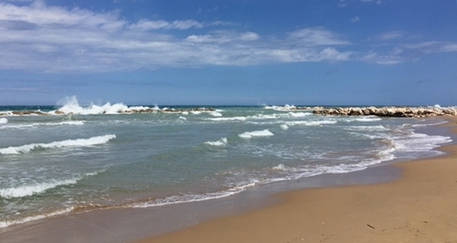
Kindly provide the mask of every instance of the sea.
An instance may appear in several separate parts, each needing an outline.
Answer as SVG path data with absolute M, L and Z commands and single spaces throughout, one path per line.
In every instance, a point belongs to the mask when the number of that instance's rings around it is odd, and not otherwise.
M 349 173 L 388 163 L 397 162 L 442 155 L 436 148 L 453 142 L 452 136 L 437 129 L 447 121 L 440 118 L 382 118 L 371 116 L 358 117 L 330 116 L 319 116 L 306 109 L 297 109 L 293 105 L 271 106 L 225 106 L 203 107 L 175 106 L 171 107 L 149 106 L 128 106 L 123 104 L 81 105 L 74 96 L 59 106 L 0 106 L 0 229 L 55 217 L 105 209 L 160 207 L 166 205 L 205 201 L 229 197 L 250 189 L 278 182 L 297 180 L 321 175 Z M 136 112 L 142 110 L 156 111 L 145 113 Z

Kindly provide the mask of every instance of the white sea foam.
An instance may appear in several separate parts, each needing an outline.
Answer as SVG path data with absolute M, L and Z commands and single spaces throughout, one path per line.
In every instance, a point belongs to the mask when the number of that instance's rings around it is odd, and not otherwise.
M 48 143 L 36 143 L 19 146 L 13 146 L 1 149 L 0 150 L 0 154 L 6 155 L 10 155 L 23 153 L 27 153 L 35 149 L 39 149 L 40 148 L 45 149 L 49 149 L 67 147 L 84 147 L 102 144 L 106 143 L 112 139 L 116 138 L 116 135 L 112 134 L 113 135 L 108 135 L 92 137 L 87 139 L 81 139 L 67 140 L 59 141 Z
M 65 180 L 59 181 L 54 181 L 22 186 L 18 187 L 10 188 L 0 189 L 0 197 L 8 199 L 24 197 L 42 193 L 48 190 L 59 186 L 76 184 L 77 183 L 77 179 L 69 179 Z
M 211 111 L 213 112 L 209 112 L 210 115 L 216 117 L 222 117 L 223 115 L 219 112 L 215 111 Z
M 274 134 L 267 129 L 263 130 L 262 130 L 250 132 L 245 132 L 241 134 L 239 134 L 239 137 L 246 139 L 250 139 L 256 137 L 264 137 L 273 136 Z
M 205 142 L 205 144 L 213 146 L 222 147 L 227 145 L 228 143 L 228 142 L 227 138 L 224 137 L 219 140 L 215 141 L 209 141 Z
M 411 125 L 409 124 L 405 124 L 405 126 L 419 127 L 434 126 L 442 125 L 447 123 L 449 122 L 444 120 L 442 121 L 434 122 L 430 123 L 420 124 L 415 124 Z
M 56 180 L 52 180 L 45 182 L 29 184 L 14 187 L 6 188 L 0 188 L 0 197 L 8 199 L 25 197 L 43 193 L 48 190 L 61 186 L 73 185 L 77 183 L 86 177 L 94 176 L 100 173 L 106 171 L 104 170 L 99 171 L 87 173 L 81 176 L 77 176 L 73 178 L 68 179 Z
M 378 117 L 374 117 L 366 116 L 368 117 L 364 117 L 356 118 L 355 121 L 362 122 L 371 122 L 380 121 L 383 119 Z
M 290 127 L 286 124 L 282 124 L 281 123 L 280 128 L 284 130 L 288 130 L 289 128 Z
M 252 180 L 248 183 L 242 184 L 234 186 L 227 190 L 209 193 L 201 194 L 187 194 L 171 196 L 163 199 L 159 199 L 148 202 L 136 203 L 127 206 L 127 207 L 138 208 L 144 208 L 162 206 L 166 205 L 179 204 L 193 202 L 198 202 L 211 200 L 223 198 L 231 196 L 242 192 L 246 190 L 251 187 L 255 186 L 259 182 L 256 180 Z
M 284 164 L 280 164 L 274 167 L 271 168 L 274 170 L 278 170 L 282 171 L 286 169 L 285 168 Z
M 61 122 L 43 123 L 22 124 L 10 125 L 10 124 L 3 126 L 2 125 L 2 129 L 14 129 L 33 128 L 43 126 L 54 126 L 73 125 L 84 125 L 84 121 L 63 121 Z
M 319 126 L 324 125 L 335 124 L 338 122 L 335 120 L 321 120 L 317 121 L 295 121 L 287 122 L 285 123 L 289 126 L 301 125 L 310 126 Z
M 48 213 L 31 216 L 16 220 L 10 220 L 0 221 L 0 228 L 5 228 L 14 225 L 21 224 L 34 221 L 43 219 L 60 215 L 66 214 L 74 210 L 74 207 L 70 207 L 63 209 Z
M 9 123 L 7 122 L 9 121 L 5 118 L 0 118 L 0 125 L 5 124 Z
M 410 152 L 419 151 L 428 151 L 438 147 L 442 144 L 449 143 L 453 141 L 450 137 L 442 136 L 434 136 L 418 133 L 414 133 L 409 136 L 404 138 L 394 140 L 395 146 L 397 150 Z
M 82 121 L 64 121 L 62 122 L 54 124 L 56 125 L 84 125 L 84 122 Z M 49 125 L 54 125 L 52 124 L 51 124 Z
M 275 114 L 266 115 L 262 114 L 256 114 L 258 115 L 251 116 L 247 116 L 246 119 L 255 120 L 265 120 L 272 119 L 276 119 L 279 117 Z
M 353 131 L 372 131 L 370 132 L 379 131 L 385 131 L 390 130 L 385 127 L 381 125 L 377 125 L 373 126 L 351 126 L 343 127 L 343 129 Z
M 312 113 L 298 112 L 289 112 L 288 115 L 292 117 L 304 117 L 312 115 L 310 114 Z
M 274 106 L 276 105 L 270 106 L 265 106 L 264 109 L 270 109 L 280 111 L 288 111 L 296 109 L 296 106 L 287 104 L 283 106 Z
M 311 115 L 311 113 L 299 112 L 288 112 L 290 113 L 274 114 L 259 114 L 248 116 L 223 117 L 212 118 L 208 118 L 205 120 L 218 121 L 222 122 L 227 121 L 249 121 L 253 124 L 257 123 L 253 121 L 275 120 L 281 119 L 300 118 L 305 117 Z
M 215 121 L 244 121 L 248 118 L 244 117 L 219 117 L 217 118 L 208 118 L 208 120 Z

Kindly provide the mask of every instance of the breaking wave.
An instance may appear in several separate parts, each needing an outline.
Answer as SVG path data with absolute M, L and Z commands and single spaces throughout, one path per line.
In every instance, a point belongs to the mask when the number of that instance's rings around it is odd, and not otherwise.
M 263 130 L 262 130 L 250 132 L 245 132 L 241 134 L 239 134 L 239 137 L 246 139 L 250 139 L 256 137 L 263 137 L 274 136 L 274 134 L 267 129 Z
M 152 109 L 159 110 L 159 107 L 150 108 L 152 107 L 136 106 L 129 107 L 122 103 L 118 103 L 111 105 L 109 102 L 101 106 L 93 104 L 89 105 L 90 106 L 84 107 L 80 106 L 78 101 L 76 97 L 72 96 L 73 97 L 67 97 L 65 103 L 57 112 L 68 114 L 92 115 L 97 114 L 118 114 L 123 112 L 127 112 L 135 110 L 136 111 L 148 110 Z
M 47 182 L 30 185 L 23 186 L 17 187 L 12 188 L 0 189 L 0 197 L 8 199 L 24 197 L 42 193 L 48 190 L 59 186 L 76 184 L 78 180 L 76 179 L 67 179 L 67 180 Z
M 47 182 L 36 183 L 14 187 L 0 189 L 0 197 L 8 199 L 25 197 L 43 193 L 51 189 L 61 186 L 66 186 L 75 184 L 79 181 L 85 178 L 85 177 L 94 176 L 104 171 L 104 170 L 96 172 L 89 173 L 79 176 L 69 179 L 57 180 L 51 180 Z
M 205 142 L 205 144 L 213 146 L 222 147 L 227 145 L 228 143 L 228 142 L 227 138 L 224 137 L 219 140 L 215 141 L 209 141 Z
M 19 146 L 13 146 L 1 149 L 0 150 L 0 154 L 7 155 L 11 155 L 23 153 L 28 153 L 36 149 L 50 149 L 66 147 L 84 147 L 102 144 L 106 143 L 112 139 L 116 138 L 116 135 L 112 134 L 113 135 L 108 135 L 92 137 L 87 139 L 79 139 L 69 140 L 57 141 L 49 143 L 36 143 Z

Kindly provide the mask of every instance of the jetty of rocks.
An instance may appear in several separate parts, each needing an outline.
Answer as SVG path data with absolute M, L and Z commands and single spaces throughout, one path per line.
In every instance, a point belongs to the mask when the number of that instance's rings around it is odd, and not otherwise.
M 147 113 L 175 113 L 194 112 L 212 112 L 216 111 L 216 109 L 209 107 L 205 107 L 201 108 L 188 108 L 184 109 L 174 108 L 165 108 L 161 109 L 153 108 L 144 109 L 134 110 L 136 109 L 124 111 L 120 112 L 120 113 L 124 114 L 128 114 Z
M 164 108 L 162 109 L 154 108 L 137 109 L 119 110 L 116 114 L 134 114 L 155 113 L 169 113 L 176 114 L 174 113 L 197 112 L 215 112 L 216 110 L 215 108 L 207 107 L 200 108 Z M 0 116 L 31 116 L 35 115 L 39 116 L 60 115 L 77 115 L 77 113 L 70 112 L 66 112 L 59 110 L 49 112 L 45 112 L 37 110 L 25 110 L 21 111 L 16 111 L 0 112 Z M 99 114 L 108 114 L 103 112 Z M 111 114 L 113 113 L 108 113 Z
M 457 109 L 454 107 L 445 107 L 447 108 L 439 107 L 337 107 L 333 108 L 319 107 L 315 107 L 311 109 L 313 114 L 320 115 L 347 116 L 367 116 L 390 117 L 427 117 L 450 116 L 457 116 Z

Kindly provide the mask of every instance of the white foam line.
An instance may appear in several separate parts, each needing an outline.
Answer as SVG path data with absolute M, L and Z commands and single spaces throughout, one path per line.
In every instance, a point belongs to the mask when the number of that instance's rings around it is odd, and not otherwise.
M 110 140 L 116 138 L 116 135 L 106 135 L 102 136 L 98 136 L 85 139 L 79 139 L 59 141 L 48 143 L 36 143 L 19 146 L 13 146 L 6 148 L 0 149 L 0 154 L 7 155 L 11 155 L 23 153 L 27 153 L 37 148 L 42 148 L 47 149 L 51 148 L 74 147 L 84 147 L 102 144 L 106 143 Z
M 227 145 L 228 143 L 228 142 L 227 138 L 224 137 L 219 140 L 215 141 L 208 141 L 204 143 L 208 145 L 222 147 Z
M 239 137 L 246 139 L 250 139 L 254 137 L 262 137 L 273 136 L 274 134 L 267 129 L 263 130 L 262 130 L 250 132 L 245 132 L 241 134 L 239 134 Z
M 259 181 L 254 181 L 248 184 L 234 187 L 226 191 L 210 193 L 202 194 L 201 195 L 197 194 L 192 194 L 172 196 L 162 199 L 156 200 L 152 202 L 141 203 L 137 203 L 129 205 L 126 207 L 137 208 L 143 208 L 163 206 L 167 205 L 176 204 L 188 203 L 193 202 L 198 202 L 217 199 L 228 197 L 242 192 L 251 187 L 255 186 Z
M 46 191 L 60 186 L 71 185 L 75 184 L 79 181 L 86 177 L 94 176 L 106 170 L 100 170 L 102 171 L 93 172 L 84 174 L 84 175 L 69 179 L 59 180 L 54 180 L 46 182 L 38 183 L 8 188 L 0 189 L 0 197 L 8 199 L 25 197 L 40 194 Z
M 3 228 L 5 228 L 14 225 L 21 224 L 29 222 L 43 219 L 55 216 L 66 214 L 74 210 L 74 207 L 70 207 L 65 209 L 49 213 L 32 216 L 27 217 L 22 219 L 14 220 L 10 220 L 0 221 L 0 229 Z
M 8 199 L 24 197 L 42 193 L 48 190 L 59 186 L 76 184 L 79 179 L 82 179 L 80 178 L 78 179 L 70 179 L 59 181 L 55 181 L 35 184 L 11 188 L 0 189 L 0 197 Z

